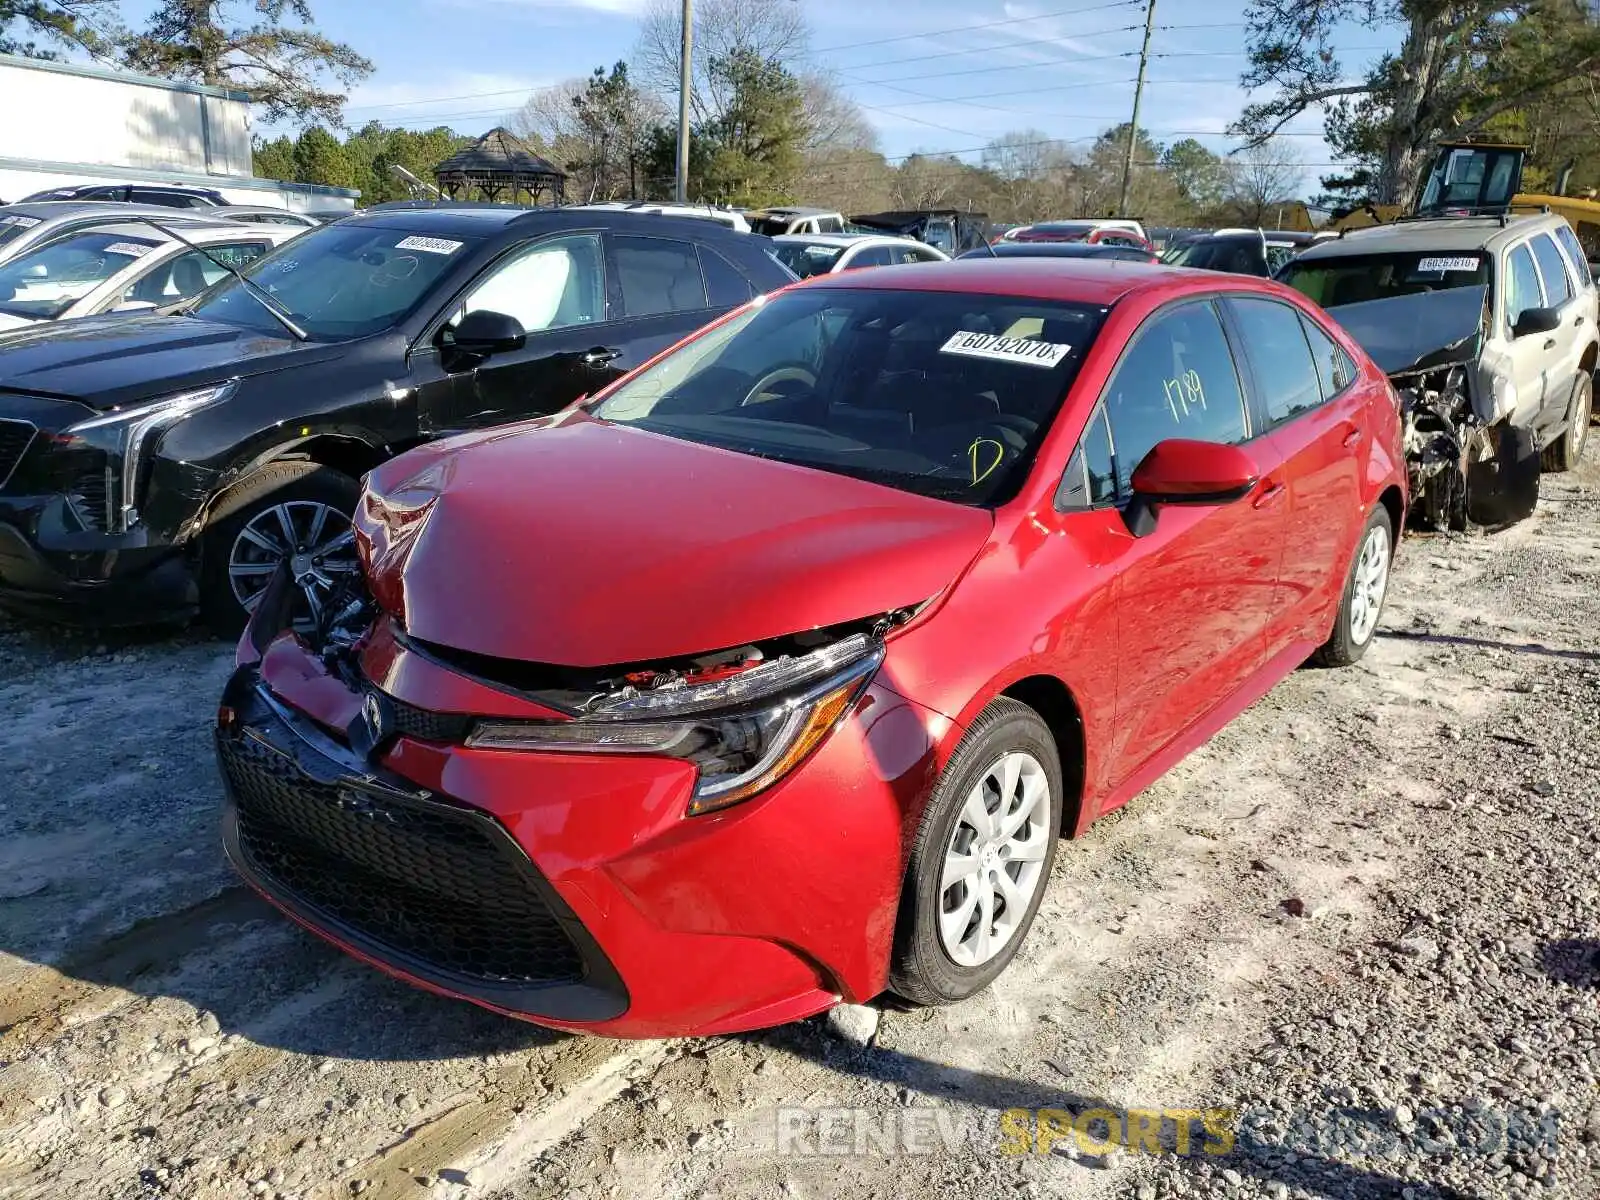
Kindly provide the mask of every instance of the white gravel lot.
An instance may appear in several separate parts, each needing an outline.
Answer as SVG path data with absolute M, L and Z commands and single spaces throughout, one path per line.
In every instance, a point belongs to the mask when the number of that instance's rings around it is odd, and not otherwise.
M 0 1197 L 649 1197 L 1273 1196 L 1464 1197 L 1600 1195 L 1600 1006 L 1600 749 L 1592 738 L 1600 692 L 1600 452 L 1575 476 L 1548 478 L 1537 517 L 1504 534 L 1407 539 L 1380 641 L 1357 669 L 1299 671 L 1156 786 L 1060 854 L 1046 901 L 1022 957 L 991 991 L 955 1009 L 884 1012 L 869 1045 L 851 1044 L 821 1020 L 745 1037 L 674 1043 L 621 1043 L 556 1035 L 412 990 L 345 959 L 280 918 L 236 883 L 221 857 L 208 726 L 231 652 L 198 636 L 95 639 L 0 624 L 0 1119 Z M 1128 1109 L 1221 1111 L 1176 1154 L 1171 1119 L 1107 1153 L 1104 1117 L 1041 1148 L 1033 1133 L 1098 1108 L 1115 1121 Z

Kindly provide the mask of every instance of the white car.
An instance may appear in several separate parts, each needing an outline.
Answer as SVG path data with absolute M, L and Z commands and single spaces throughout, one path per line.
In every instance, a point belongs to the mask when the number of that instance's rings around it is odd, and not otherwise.
M 733 210 L 721 209 L 708 205 L 680 205 L 669 203 L 614 201 L 602 201 L 568 206 L 569 208 L 600 210 L 642 212 L 656 215 L 713 220 L 739 232 L 751 233 L 751 226 L 743 215 Z
M 240 269 L 306 230 L 289 225 L 248 225 L 235 222 L 175 227 L 192 246 L 141 222 L 115 221 L 63 235 L 0 264 L 0 331 L 38 323 L 112 312 L 146 310 L 193 298 L 229 274 L 210 255 Z
M 949 256 L 936 248 L 912 239 L 877 235 L 823 234 L 789 234 L 773 237 L 779 260 L 800 278 L 870 267 L 948 261 Z

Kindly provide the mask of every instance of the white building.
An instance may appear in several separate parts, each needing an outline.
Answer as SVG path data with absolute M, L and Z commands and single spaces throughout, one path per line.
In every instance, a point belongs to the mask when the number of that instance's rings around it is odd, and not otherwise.
M 0 200 L 9 201 L 52 188 L 75 184 L 151 183 L 212 189 L 226 202 L 275 206 L 312 213 L 351 212 L 359 193 L 353 190 L 253 178 L 249 105 L 244 92 L 168 81 L 95 67 L 0 55 L 0 111 L 8 115 L 0 124 Z

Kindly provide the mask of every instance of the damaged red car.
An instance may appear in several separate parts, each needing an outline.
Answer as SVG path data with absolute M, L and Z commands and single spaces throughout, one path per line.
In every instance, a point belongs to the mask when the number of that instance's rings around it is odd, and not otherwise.
M 1267 281 L 1110 262 L 967 261 L 828 277 L 750 304 L 563 414 L 419 447 L 371 472 L 354 523 L 363 572 L 317 613 L 299 612 L 286 566 L 258 602 L 219 711 L 216 745 L 226 786 L 225 847 L 242 876 L 291 917 L 363 960 L 421 986 L 549 1026 L 627 1037 L 714 1034 L 782 1023 L 888 991 L 926 1005 L 959 1001 L 989 984 L 1020 950 L 1043 895 L 1058 841 L 1124 803 L 1308 657 L 1349 664 L 1372 644 L 1406 500 L 1396 395 L 1354 342 L 1298 295 Z

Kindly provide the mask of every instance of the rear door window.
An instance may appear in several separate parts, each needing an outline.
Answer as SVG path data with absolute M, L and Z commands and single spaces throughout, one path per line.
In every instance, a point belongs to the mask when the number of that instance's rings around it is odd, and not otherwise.
M 755 290 L 746 277 L 716 251 L 704 246 L 699 246 L 699 253 L 709 304 L 717 308 L 730 307 L 745 303 L 754 296 Z
M 1314 322 L 1301 314 L 1302 324 L 1311 348 L 1324 398 L 1330 399 L 1342 392 L 1354 381 L 1356 372 L 1355 365 L 1346 352 L 1323 330 Z
M 636 317 L 705 310 L 708 306 L 707 293 L 696 247 L 693 243 L 671 239 L 616 235 L 612 240 L 618 279 L 626 317 Z
M 1546 234 L 1539 234 L 1530 241 L 1543 284 L 1547 306 L 1560 307 L 1572 297 L 1573 291 L 1561 253 L 1550 236 Z
M 1189 302 L 1158 314 L 1146 324 L 1120 362 L 1104 396 L 1112 441 L 1118 494 L 1129 494 L 1134 469 L 1159 442 L 1175 437 L 1227 444 L 1241 444 L 1250 436 L 1239 375 L 1215 307 L 1210 301 Z
M 1269 428 L 1281 425 L 1322 404 L 1323 390 L 1298 311 L 1285 304 L 1267 300 L 1239 297 L 1227 301 L 1239 326 L 1240 339 L 1259 389 L 1261 406 Z
M 1566 253 L 1575 277 L 1582 286 L 1583 281 L 1591 278 L 1591 270 L 1582 244 L 1571 225 L 1564 223 L 1556 230 L 1556 236 Z

